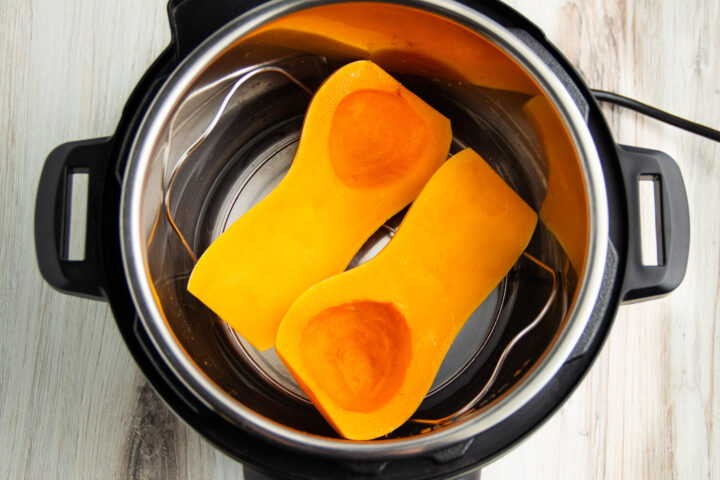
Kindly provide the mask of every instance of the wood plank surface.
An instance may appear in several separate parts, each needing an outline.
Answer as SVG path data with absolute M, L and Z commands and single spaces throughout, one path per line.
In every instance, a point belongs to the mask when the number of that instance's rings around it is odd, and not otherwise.
M 2 352 L 0 358 L 0 479 L 61 479 L 110 478 L 153 479 L 243 478 L 241 466 L 215 449 L 175 417 L 156 397 L 126 350 L 105 303 L 69 297 L 53 291 L 42 280 L 36 268 L 32 230 L 36 187 L 45 157 L 53 147 L 67 141 L 112 134 L 130 90 L 169 40 L 164 0 L 87 1 L 2 0 L 0 4 L 0 308 Z M 483 479 L 527 478 L 550 479 L 720 478 L 720 145 L 624 110 L 609 107 L 604 109 L 618 142 L 663 150 L 678 161 L 688 189 L 692 229 L 691 256 L 685 280 L 676 292 L 663 299 L 622 307 L 605 347 L 588 376 L 558 413 L 520 446 L 483 469 Z M 582 74 L 590 86 L 622 93 L 716 128 L 720 127 L 720 3 L 715 0 L 605 0 L 514 0 L 509 3 L 539 25 Z

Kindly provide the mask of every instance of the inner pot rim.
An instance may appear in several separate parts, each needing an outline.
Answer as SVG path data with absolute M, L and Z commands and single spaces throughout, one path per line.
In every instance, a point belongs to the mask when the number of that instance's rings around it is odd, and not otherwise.
M 607 252 L 608 214 L 604 177 L 594 142 L 581 112 L 560 80 L 535 52 L 508 30 L 485 15 L 453 0 L 404 0 L 392 2 L 439 14 L 471 29 L 495 44 L 528 72 L 561 115 L 573 140 L 583 172 L 588 203 L 589 233 L 588 248 L 581 281 L 576 298 L 562 330 L 544 356 L 524 380 L 491 407 L 447 428 L 411 438 L 360 442 L 325 438 L 297 431 L 257 414 L 232 398 L 215 385 L 186 355 L 156 304 L 147 269 L 140 222 L 146 174 L 151 159 L 167 120 L 190 86 L 206 67 L 239 39 L 265 23 L 298 10 L 338 2 L 297 0 L 285 1 L 277 0 L 257 7 L 238 17 L 216 32 L 184 59 L 163 85 L 145 115 L 130 152 L 122 186 L 120 219 L 121 245 L 124 269 L 132 297 L 141 321 L 153 344 L 176 377 L 205 405 L 233 423 L 282 445 L 315 454 L 328 454 L 345 458 L 387 458 L 420 453 L 461 442 L 495 426 L 509 417 L 534 397 L 553 377 L 572 353 L 591 316 L 601 286 Z

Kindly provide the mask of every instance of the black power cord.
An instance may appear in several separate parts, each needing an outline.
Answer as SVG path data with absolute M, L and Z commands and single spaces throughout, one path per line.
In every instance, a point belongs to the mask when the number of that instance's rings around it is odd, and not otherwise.
M 591 90 L 592 93 L 596 100 L 615 104 L 627 108 L 631 109 L 637 112 L 651 117 L 674 126 L 718 142 L 720 142 L 720 132 L 708 127 L 677 116 L 630 98 L 610 92 L 599 90 Z

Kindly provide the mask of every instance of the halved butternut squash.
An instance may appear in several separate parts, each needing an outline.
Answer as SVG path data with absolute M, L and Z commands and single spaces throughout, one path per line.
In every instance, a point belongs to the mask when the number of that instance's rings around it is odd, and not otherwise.
M 474 151 L 467 149 L 454 156 L 437 171 L 414 202 L 394 238 L 376 257 L 364 264 L 319 283 L 302 294 L 287 312 L 278 331 L 276 351 L 301 387 L 332 426 L 345 438 L 358 440 L 372 439 L 387 434 L 405 422 L 418 407 L 428 391 L 450 345 L 466 320 L 509 271 L 530 241 L 537 219 L 535 212 Z
M 571 139 L 558 114 L 546 98 L 541 96 L 535 96 L 523 105 L 523 110 L 540 140 L 547 164 L 548 178 L 547 193 L 540 210 L 540 217 L 549 230 L 554 234 L 566 253 L 577 274 L 581 275 L 587 249 L 589 226 L 587 200 L 582 172 Z
M 343 66 L 327 79 L 314 96 L 307 112 L 296 157 L 287 175 L 270 194 L 234 223 L 201 256 L 189 279 L 188 290 L 209 307 L 260 351 L 274 346 L 278 325 L 287 309 L 304 290 L 321 280 L 343 271 L 367 238 L 386 220 L 413 200 L 433 173 L 447 159 L 451 138 L 450 121 L 418 98 L 376 65 L 366 60 Z
M 532 94 L 538 93 L 538 88 L 526 73 L 507 55 L 491 42 L 469 29 L 439 15 L 402 5 L 371 2 L 346 2 L 305 9 L 282 17 L 267 24 L 251 34 L 249 38 L 252 42 L 296 49 L 340 60 L 369 59 L 393 74 L 402 73 L 432 76 L 453 80 L 459 80 L 477 85 Z

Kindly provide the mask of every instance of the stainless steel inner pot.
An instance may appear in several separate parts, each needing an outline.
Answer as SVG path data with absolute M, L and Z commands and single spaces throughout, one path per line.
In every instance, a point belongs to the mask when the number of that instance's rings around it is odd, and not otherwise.
M 229 421 L 271 440 L 305 451 L 351 458 L 411 454 L 452 444 L 483 432 L 512 415 L 541 389 L 568 358 L 583 331 L 598 295 L 606 256 L 608 224 L 604 182 L 597 153 L 582 114 L 565 87 L 545 63 L 513 33 L 482 14 L 457 3 L 412 0 L 398 4 L 329 3 L 300 1 L 272 2 L 249 12 L 224 27 L 193 52 L 167 81 L 147 113 L 136 139 L 126 168 L 121 203 L 121 237 L 124 266 L 135 305 L 155 347 L 182 383 L 200 400 Z M 527 251 L 557 273 L 559 293 L 538 325 L 510 350 L 487 394 L 465 416 L 435 427 L 411 421 L 384 439 L 357 443 L 340 439 L 309 403 L 272 351 L 259 353 L 185 290 L 195 258 L 234 220 L 265 196 L 282 178 L 292 162 L 310 95 L 331 72 L 348 61 L 370 57 L 451 120 L 454 135 L 451 153 L 472 146 L 532 206 L 540 212 L 554 168 L 581 171 L 581 196 L 567 198 L 567 202 L 584 206 L 583 222 L 577 226 L 586 255 L 573 266 L 556 236 L 540 222 Z M 552 279 L 534 263 L 522 258 L 467 323 L 450 350 L 417 417 L 442 418 L 465 406 L 489 380 L 509 342 L 534 319 L 550 295 Z M 478 68 L 465 57 L 447 51 L 447 62 L 433 57 L 432 45 L 409 30 L 398 33 L 391 51 L 376 51 L 362 40 L 393 27 L 394 15 L 434 25 L 433 38 L 458 29 L 470 36 L 468 51 L 486 51 L 496 68 L 530 87 L 505 89 L 500 80 L 469 71 Z M 552 168 L 546 160 L 540 140 L 523 112 L 522 105 L 536 94 L 549 101 L 564 124 L 574 153 Z M 348 268 L 371 257 L 389 240 L 402 217 L 402 211 L 371 237 Z M 311 13 L 317 22 L 311 35 L 291 28 L 293 19 Z

